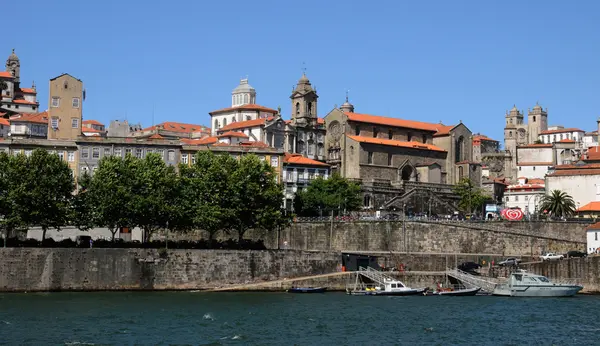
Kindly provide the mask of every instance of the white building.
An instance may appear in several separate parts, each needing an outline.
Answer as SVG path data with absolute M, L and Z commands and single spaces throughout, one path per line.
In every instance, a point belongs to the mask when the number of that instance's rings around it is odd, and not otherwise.
M 600 222 L 591 225 L 586 228 L 587 250 L 587 254 L 598 253 L 600 250 Z
M 243 142 L 247 142 L 249 138 L 248 135 L 247 135 L 242 132 L 233 131 L 229 131 L 227 132 L 226 132 L 221 135 L 217 136 L 218 140 L 218 143 L 220 143 L 228 145 L 238 145 L 242 143 Z
M 509 185 L 504 192 L 505 208 L 520 208 L 526 215 L 535 213 L 538 209 L 541 199 L 545 194 L 544 179 L 528 179 L 524 177 L 518 178 L 518 184 Z
M 0 138 L 6 138 L 9 136 L 10 130 L 10 124 L 9 120 L 3 117 L 5 115 L 2 113 L 0 113 Z
M 6 62 L 6 71 L 0 71 L 0 78 L 6 85 L 6 89 L 0 91 L 0 112 L 15 113 L 35 113 L 39 111 L 39 104 L 37 101 L 37 94 L 35 84 L 33 84 L 31 88 L 21 88 L 20 83 L 20 61 L 13 49 L 12 53 L 8 58 Z
M 546 144 L 551 143 L 559 142 L 563 140 L 572 140 L 581 145 L 583 142 L 583 138 L 585 134 L 585 131 L 575 128 L 565 128 L 561 126 L 555 126 L 553 127 L 549 127 L 548 130 L 542 131 L 538 136 L 539 140 Z
M 216 136 L 219 130 L 232 123 L 262 119 L 273 117 L 279 111 L 256 104 L 256 92 L 254 88 L 248 84 L 248 79 L 242 79 L 239 84 L 232 92 L 232 106 L 230 107 L 210 112 L 212 128 L 211 136 Z
M 546 191 L 549 193 L 554 190 L 559 190 L 565 192 L 571 196 L 576 204 L 577 209 L 593 201 L 600 201 L 600 163 L 577 163 L 575 164 L 555 166 L 553 170 L 546 177 Z
M 39 138 L 46 139 L 48 131 L 48 111 L 45 112 L 32 114 L 18 114 L 13 116 L 9 119 L 10 127 L 10 132 L 9 136 L 13 138 Z
M 330 167 L 328 164 L 304 157 L 300 154 L 292 154 L 286 153 L 284 157 L 284 164 L 283 181 L 285 185 L 285 192 L 284 207 L 288 210 L 293 212 L 293 202 L 296 192 L 299 190 L 305 189 L 313 180 L 319 177 L 328 178 L 330 174 Z

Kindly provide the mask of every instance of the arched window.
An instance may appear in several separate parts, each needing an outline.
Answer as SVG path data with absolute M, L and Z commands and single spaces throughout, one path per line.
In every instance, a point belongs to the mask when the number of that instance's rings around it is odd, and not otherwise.
M 412 133 L 408 132 L 407 135 L 407 141 L 411 142 L 410 141 L 412 140 Z
M 356 136 L 360 136 L 360 126 L 357 125 L 355 128 L 355 134 Z
M 300 104 L 298 101 L 296 104 L 296 115 L 300 115 Z
M 235 116 L 232 116 L 231 121 L 231 123 L 234 123 L 235 121 Z
M 411 176 L 413 175 L 413 171 L 412 167 L 407 165 L 407 166 L 404 167 L 401 172 L 401 178 L 403 181 L 407 181 L 411 180 Z
M 533 116 L 533 122 L 536 122 L 536 116 Z
M 219 128 L 219 124 L 217 119 L 215 119 L 214 124 L 214 126 L 215 130 Z
M 246 94 L 244 96 L 244 103 L 247 104 L 249 103 L 249 96 L 250 95 Z
M 367 195 L 365 195 L 363 200 L 363 204 L 365 208 L 370 208 L 371 206 L 371 196 Z
M 223 126 L 226 126 L 227 125 L 227 121 L 226 117 L 223 121 Z
M 307 115 L 310 115 L 308 116 L 312 115 L 312 104 L 313 103 L 309 102 L 307 104 Z
M 463 178 L 464 173 L 463 171 L 463 167 L 461 166 L 459 166 L 458 169 L 459 180 Z
M 509 137 L 510 137 L 514 136 L 512 135 L 512 131 L 509 131 Z

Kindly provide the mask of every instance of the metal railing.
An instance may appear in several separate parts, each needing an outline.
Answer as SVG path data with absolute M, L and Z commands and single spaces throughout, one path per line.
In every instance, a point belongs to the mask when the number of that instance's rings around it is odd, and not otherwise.
M 446 275 L 453 277 L 460 281 L 467 288 L 472 288 L 479 287 L 483 290 L 489 293 L 493 292 L 497 285 L 501 283 L 496 280 L 489 278 L 484 279 L 480 277 L 472 275 L 458 269 L 452 269 L 448 268 L 446 271 Z

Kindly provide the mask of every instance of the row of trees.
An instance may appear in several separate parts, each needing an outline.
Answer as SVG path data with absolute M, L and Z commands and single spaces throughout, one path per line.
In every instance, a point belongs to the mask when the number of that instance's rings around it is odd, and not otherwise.
M 107 227 L 114 236 L 122 228 L 140 227 L 144 232 L 144 240 L 148 241 L 157 230 L 164 229 L 180 232 L 198 229 L 206 230 L 212 238 L 219 231 L 235 233 L 240 241 L 248 229 L 260 229 L 273 230 L 287 225 L 291 218 L 282 212 L 283 188 L 276 182 L 275 173 L 271 167 L 254 155 L 243 156 L 239 160 L 227 155 L 216 155 L 211 152 L 199 152 L 192 167 L 180 166 L 179 170 L 167 165 L 157 154 L 149 154 L 142 160 L 129 155 L 125 158 L 106 157 L 101 160 L 98 168 L 92 176 L 85 174 L 79 178 L 76 194 L 75 182 L 68 164 L 55 155 L 43 150 L 35 150 L 29 158 L 23 155 L 11 156 L 0 154 L 0 204 L 1 228 L 8 233 L 34 225 L 42 227 L 44 239 L 48 229 L 56 229 L 69 224 L 84 230 L 94 227 Z

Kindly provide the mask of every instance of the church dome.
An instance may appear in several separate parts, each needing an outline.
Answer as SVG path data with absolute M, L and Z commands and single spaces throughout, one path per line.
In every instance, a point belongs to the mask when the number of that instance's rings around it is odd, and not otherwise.
M 539 110 L 537 109 L 541 110 L 542 108 L 537 102 L 536 105 L 532 108 L 535 110 Z
M 255 92 L 255 89 L 248 83 L 248 79 L 243 79 L 239 82 L 241 83 L 234 89 L 232 93 L 234 94 L 238 93 L 242 93 Z
M 303 74 L 300 79 L 299 78 L 298 84 L 308 84 L 310 83 L 309 80 L 305 74 L 304 72 Z
M 344 111 L 342 112 L 347 112 L 354 113 L 354 106 L 350 103 L 349 102 L 348 98 L 346 95 L 346 99 L 344 103 L 340 106 L 340 110 Z

